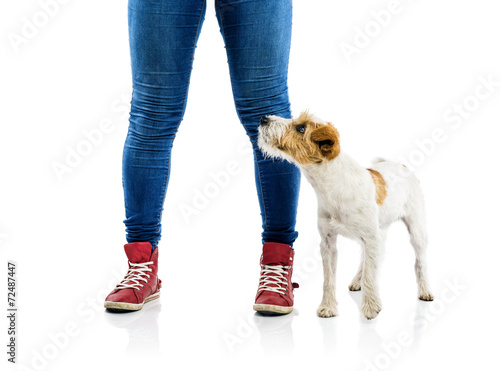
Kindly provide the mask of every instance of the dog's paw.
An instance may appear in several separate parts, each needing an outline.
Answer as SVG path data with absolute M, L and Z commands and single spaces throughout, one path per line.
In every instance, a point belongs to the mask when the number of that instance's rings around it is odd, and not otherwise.
M 382 309 L 382 307 L 379 299 L 365 299 L 364 301 L 363 299 L 361 310 L 366 319 L 370 320 L 375 318 Z
M 433 301 L 434 299 L 433 295 L 429 292 L 420 292 L 419 295 L 419 299 L 423 301 Z
M 338 316 L 338 311 L 336 306 L 328 306 L 320 305 L 317 311 L 317 314 L 319 317 L 326 318 Z
M 361 286 L 360 282 L 353 282 L 348 286 L 350 287 L 348 287 L 350 291 L 359 291 L 361 290 Z

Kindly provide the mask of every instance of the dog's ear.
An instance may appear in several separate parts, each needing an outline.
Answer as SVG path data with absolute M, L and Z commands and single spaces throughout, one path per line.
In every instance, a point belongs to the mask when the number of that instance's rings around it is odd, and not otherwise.
M 329 160 L 333 159 L 340 153 L 339 136 L 338 132 L 332 124 L 328 123 L 328 124 L 315 129 L 311 132 L 311 140 L 317 144 L 321 152 L 322 156 Z

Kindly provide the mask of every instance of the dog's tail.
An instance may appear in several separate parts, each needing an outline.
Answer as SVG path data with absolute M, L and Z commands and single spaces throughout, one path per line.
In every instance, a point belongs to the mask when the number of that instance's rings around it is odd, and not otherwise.
M 390 161 L 384 158 L 380 157 L 377 157 L 372 160 L 372 165 L 373 165 L 384 162 L 390 162 Z
M 394 166 L 393 170 L 397 170 L 397 174 L 401 176 L 409 178 L 410 177 L 414 178 L 417 182 L 419 182 L 417 178 L 414 173 L 414 170 L 409 168 L 404 164 L 400 162 L 397 162 L 386 159 L 382 157 L 377 157 L 372 160 L 372 166 L 374 167 L 379 164 L 385 164 L 381 167 L 390 166 L 388 165 Z M 380 166 L 379 168 L 376 169 L 380 169 Z
M 404 164 L 396 161 L 391 160 L 381 157 L 377 157 L 372 160 L 372 166 L 374 166 L 381 163 L 391 163 L 399 166 L 403 166 L 406 167 Z

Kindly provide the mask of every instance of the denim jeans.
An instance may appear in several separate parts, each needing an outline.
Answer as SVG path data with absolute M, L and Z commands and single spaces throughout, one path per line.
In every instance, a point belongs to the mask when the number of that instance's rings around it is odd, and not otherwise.
M 206 0 L 128 0 L 129 33 L 133 86 L 129 127 L 123 154 L 123 183 L 125 199 L 127 242 L 149 241 L 155 247 L 161 236 L 161 219 L 169 177 L 171 148 L 184 113 L 195 49 L 205 15 Z M 257 144 L 259 119 L 265 115 L 278 115 L 289 118 L 291 115 L 287 83 L 289 53 L 291 38 L 292 0 L 215 0 L 216 14 L 225 44 L 235 105 L 239 117 L 251 142 L 254 153 L 255 177 L 262 218 L 262 242 L 278 242 L 292 245 L 298 234 L 295 230 L 295 222 L 300 181 L 300 173 L 295 166 L 285 161 L 264 158 Z M 229 216 L 225 227 L 239 216 Z

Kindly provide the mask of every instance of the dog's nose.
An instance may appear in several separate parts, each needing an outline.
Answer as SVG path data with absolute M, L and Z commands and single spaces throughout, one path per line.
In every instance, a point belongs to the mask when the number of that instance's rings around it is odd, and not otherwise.
M 269 122 L 270 121 L 268 117 L 266 116 L 262 116 L 264 117 L 261 117 L 260 121 L 260 125 L 263 126 L 267 125 Z

